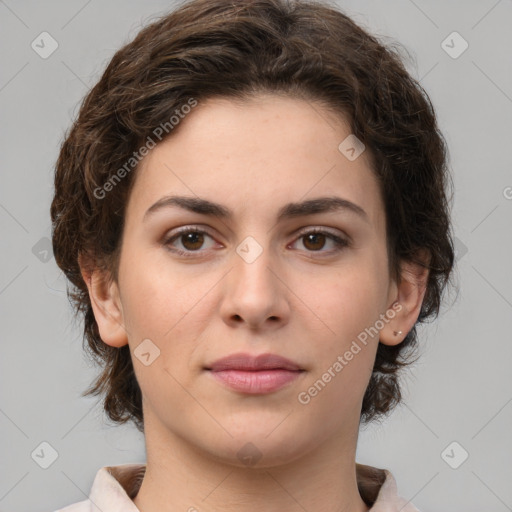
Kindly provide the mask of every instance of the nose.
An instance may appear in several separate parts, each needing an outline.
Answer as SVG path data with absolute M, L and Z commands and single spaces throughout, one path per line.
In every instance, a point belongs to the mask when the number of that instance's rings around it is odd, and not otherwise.
M 283 275 L 278 269 L 277 263 L 272 258 L 269 250 L 265 249 L 255 261 L 248 262 L 238 255 L 234 255 L 234 266 L 224 279 L 223 297 L 220 310 L 223 321 L 232 327 L 245 326 L 254 330 L 279 328 L 289 322 L 290 308 L 288 297 L 288 289 Z

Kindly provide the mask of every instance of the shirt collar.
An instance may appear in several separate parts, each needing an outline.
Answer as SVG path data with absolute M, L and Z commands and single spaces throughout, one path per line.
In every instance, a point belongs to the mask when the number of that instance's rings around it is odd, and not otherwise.
M 135 463 L 113 466 L 107 466 L 100 469 L 97 473 L 92 486 L 89 498 L 92 512 L 139 512 L 133 501 L 141 485 L 147 464 Z M 356 463 L 356 472 L 358 488 L 362 498 L 371 507 L 370 512 L 420 512 L 414 505 L 398 495 L 396 482 L 390 471 Z

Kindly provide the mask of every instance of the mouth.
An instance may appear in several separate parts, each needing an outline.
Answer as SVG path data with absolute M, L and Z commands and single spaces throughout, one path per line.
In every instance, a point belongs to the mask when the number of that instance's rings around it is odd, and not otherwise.
M 305 372 L 298 364 L 286 358 L 273 354 L 264 354 L 257 356 L 252 356 L 248 354 L 234 354 L 218 360 L 204 368 L 219 382 L 234 391 L 249 394 L 264 394 L 274 392 L 289 384 Z

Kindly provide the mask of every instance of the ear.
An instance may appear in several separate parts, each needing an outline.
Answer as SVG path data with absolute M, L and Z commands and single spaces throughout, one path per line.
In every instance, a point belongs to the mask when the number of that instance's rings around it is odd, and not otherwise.
M 80 254 L 79 261 L 82 276 L 87 286 L 94 314 L 98 327 L 101 339 L 108 345 L 115 347 L 120 347 L 128 344 L 127 333 L 124 324 L 123 314 L 118 285 L 107 272 L 85 265 L 84 258 Z
M 403 261 L 401 265 L 401 271 L 400 282 L 393 287 L 393 294 L 389 297 L 392 304 L 388 310 L 395 311 L 395 315 L 383 328 L 380 332 L 379 340 L 382 344 L 391 346 L 397 345 L 403 341 L 407 334 L 414 326 L 419 316 L 425 293 L 429 272 L 428 266 L 430 262 L 430 254 L 428 250 L 423 249 L 417 252 L 417 258 L 422 264 L 410 261 Z

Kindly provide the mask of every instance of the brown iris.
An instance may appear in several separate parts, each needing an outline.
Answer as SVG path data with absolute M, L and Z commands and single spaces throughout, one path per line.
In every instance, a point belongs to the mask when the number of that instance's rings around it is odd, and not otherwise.
M 310 233 L 303 236 L 304 240 L 304 246 L 309 249 L 314 250 L 322 249 L 325 244 L 325 238 L 326 238 L 325 234 L 319 233 Z
M 204 234 L 195 232 L 191 232 L 181 235 L 182 243 L 185 248 L 189 250 L 195 250 L 200 249 L 204 242 Z

